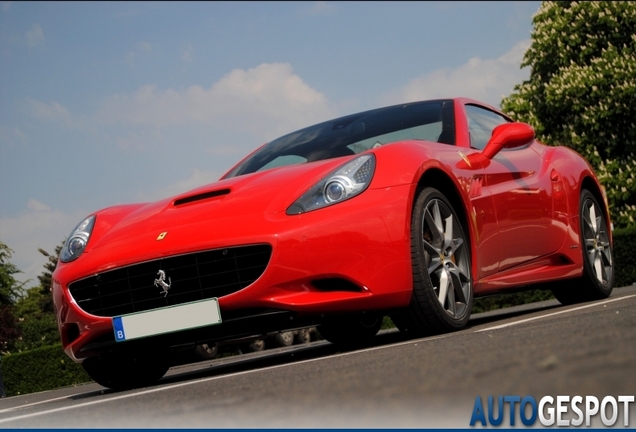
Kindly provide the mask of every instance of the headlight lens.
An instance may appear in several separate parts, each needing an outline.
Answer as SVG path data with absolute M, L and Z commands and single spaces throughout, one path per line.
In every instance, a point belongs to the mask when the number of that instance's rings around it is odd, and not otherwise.
M 347 163 L 331 173 L 311 188 L 287 209 L 286 214 L 291 215 L 300 214 L 335 204 L 351 198 L 363 192 L 369 185 L 372 180 L 375 169 L 375 156 L 372 154 L 365 154 Z
M 60 260 L 63 262 L 70 262 L 78 258 L 83 252 L 87 244 L 93 229 L 95 218 L 95 214 L 83 220 L 71 233 L 60 254 Z

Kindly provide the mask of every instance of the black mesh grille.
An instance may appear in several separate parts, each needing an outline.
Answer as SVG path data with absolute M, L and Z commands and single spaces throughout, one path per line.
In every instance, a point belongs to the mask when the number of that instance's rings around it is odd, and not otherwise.
M 71 294 L 81 309 L 93 315 L 109 317 L 143 311 L 231 294 L 251 284 L 263 273 L 270 259 L 272 248 L 268 245 L 253 245 L 200 252 L 164 258 L 105 272 L 71 283 L 69 289 Z M 164 270 L 167 282 L 172 283 L 168 293 L 165 297 L 161 288 L 154 285 L 159 270 Z

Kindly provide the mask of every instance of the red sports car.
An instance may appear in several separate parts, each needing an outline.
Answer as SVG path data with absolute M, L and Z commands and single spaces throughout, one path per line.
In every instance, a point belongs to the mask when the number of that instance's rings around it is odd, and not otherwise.
M 233 340 L 315 325 L 326 340 L 343 344 L 365 341 L 377 333 L 384 315 L 390 315 L 400 330 L 422 335 L 462 329 L 469 319 L 473 298 L 538 286 L 551 289 L 561 302 L 568 303 L 608 297 L 614 285 L 610 218 L 604 192 L 588 162 L 566 147 L 548 147 L 535 141 L 533 129 L 480 102 L 462 98 L 401 104 L 350 115 L 293 132 L 262 146 L 233 167 L 218 182 L 157 202 L 114 206 L 93 213 L 72 230 L 53 276 L 53 294 L 63 348 L 74 361 L 81 362 L 92 379 L 107 387 L 124 388 L 149 384 L 163 376 L 177 351 L 200 344 Z

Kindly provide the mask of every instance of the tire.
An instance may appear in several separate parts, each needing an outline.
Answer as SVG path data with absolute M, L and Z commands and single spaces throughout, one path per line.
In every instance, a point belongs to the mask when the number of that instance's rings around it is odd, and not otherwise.
M 473 286 L 471 274 L 471 259 L 469 239 L 465 234 L 460 219 L 450 203 L 438 190 L 429 187 L 420 191 L 416 197 L 413 209 L 411 225 L 411 248 L 413 279 L 413 293 L 410 304 L 407 309 L 391 315 L 392 320 L 400 330 L 422 335 L 436 334 L 459 330 L 465 327 L 469 319 L 473 301 Z
M 608 224 L 604 211 L 592 193 L 584 188 L 581 193 L 579 217 L 580 223 L 580 241 L 583 257 L 583 275 L 579 278 L 552 283 L 552 292 L 559 302 L 565 305 L 608 298 L 613 289 L 614 280 L 613 253 L 609 238 Z
M 195 352 L 197 356 L 201 359 L 205 360 L 209 360 L 213 359 L 217 357 L 219 353 L 219 349 L 217 343 L 208 343 L 206 344 L 200 344 L 195 347 Z
M 335 344 L 350 347 L 355 347 L 363 345 L 371 340 L 377 334 L 381 327 L 382 323 L 382 316 L 372 315 L 367 316 L 339 317 L 330 319 L 322 323 L 317 329 L 321 336 L 328 341 Z
M 105 387 L 117 390 L 124 390 L 148 386 L 153 384 L 163 377 L 169 368 L 168 362 L 164 360 L 161 356 L 157 355 L 156 357 L 139 357 L 123 358 L 103 357 L 99 356 L 87 358 L 82 364 L 83 368 L 92 379 L 99 384 Z
M 274 337 L 274 341 L 277 346 L 281 347 L 285 347 L 293 345 L 294 341 L 294 332 L 292 331 L 284 331 L 286 332 L 281 332 L 277 333 Z
M 296 336 L 296 344 L 306 344 L 311 342 L 311 332 L 309 328 L 304 328 L 297 331 Z

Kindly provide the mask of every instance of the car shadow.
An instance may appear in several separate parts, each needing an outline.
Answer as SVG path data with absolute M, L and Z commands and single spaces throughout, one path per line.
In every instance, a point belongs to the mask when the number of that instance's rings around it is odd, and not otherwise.
M 171 370 L 170 374 L 162 379 L 157 385 L 171 384 L 189 380 L 207 378 L 275 366 L 307 360 L 316 359 L 342 353 L 351 352 L 400 343 L 421 338 L 407 333 L 400 332 L 397 328 L 383 330 L 366 344 L 348 347 L 339 346 L 323 340 L 299 346 L 294 346 L 264 351 L 256 353 L 244 354 L 186 365 Z M 556 301 L 546 301 L 526 305 L 518 306 L 477 314 L 471 318 L 464 331 L 482 325 L 532 314 L 539 311 L 550 310 L 562 306 Z
M 327 357 L 341 353 L 351 352 L 400 343 L 421 338 L 400 331 L 396 328 L 381 331 L 372 340 L 363 345 L 345 347 L 333 344 L 325 340 L 321 340 L 301 345 L 296 345 L 252 353 L 235 355 L 174 366 L 164 377 L 155 384 L 144 388 L 151 388 L 195 380 L 209 378 L 303 361 Z M 473 315 L 464 331 L 483 325 L 557 308 L 561 306 L 556 300 L 535 303 L 512 307 Z M 103 388 L 105 389 L 94 391 L 68 397 L 73 400 L 87 399 L 99 396 L 141 390 L 137 389 L 120 391 Z
M 532 314 L 539 311 L 545 311 L 562 307 L 564 306 L 556 300 L 548 300 L 545 301 L 522 305 L 494 310 L 492 311 L 482 313 L 472 314 L 468 324 L 465 329 L 470 329 L 475 327 L 481 325 Z

